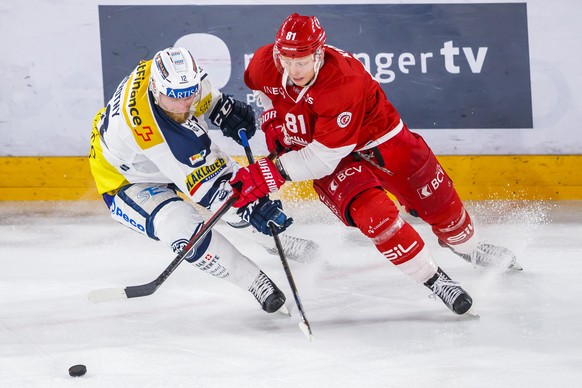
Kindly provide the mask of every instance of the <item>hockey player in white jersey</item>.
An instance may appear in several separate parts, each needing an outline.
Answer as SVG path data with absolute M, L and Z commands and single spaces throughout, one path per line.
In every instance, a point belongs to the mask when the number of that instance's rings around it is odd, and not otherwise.
M 115 220 L 137 232 L 155 240 L 160 240 L 178 254 L 205 221 L 192 204 L 182 199 L 178 192 L 205 208 L 215 211 L 233 194 L 229 181 L 239 166 L 214 144 L 209 137 L 207 120 L 221 128 L 223 134 L 240 143 L 239 130 L 245 128 L 249 139 L 256 130 L 254 113 L 251 107 L 213 88 L 208 74 L 198 66 L 190 52 L 182 47 L 160 50 L 151 60 L 143 61 L 120 83 L 106 107 L 100 110 L 94 119 L 89 160 L 97 188 Z M 266 274 L 222 235 L 215 230 L 209 232 L 200 244 L 184 259 L 201 270 L 251 292 L 267 313 L 275 312 L 284 305 L 285 296 Z M 280 233 L 293 222 L 282 211 L 281 201 L 264 199 L 238 210 L 237 214 L 261 233 L 270 234 L 269 223 L 274 223 Z

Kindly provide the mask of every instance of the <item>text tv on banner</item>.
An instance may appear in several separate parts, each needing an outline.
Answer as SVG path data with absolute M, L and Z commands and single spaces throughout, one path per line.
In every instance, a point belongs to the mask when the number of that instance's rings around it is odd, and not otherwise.
M 252 95 L 242 80 L 244 69 L 256 48 L 273 41 L 281 22 L 292 12 L 317 16 L 327 33 L 327 43 L 354 54 L 382 86 L 385 92 L 410 127 L 417 129 L 494 128 L 532 128 L 532 109 L 526 3 L 494 3 L 488 4 L 453 4 L 285 5 L 99 6 L 105 102 L 109 99 L 120 81 L 143 59 L 151 59 L 157 50 L 178 44 L 189 49 L 199 64 L 207 70 L 216 86 L 239 99 L 253 103 Z

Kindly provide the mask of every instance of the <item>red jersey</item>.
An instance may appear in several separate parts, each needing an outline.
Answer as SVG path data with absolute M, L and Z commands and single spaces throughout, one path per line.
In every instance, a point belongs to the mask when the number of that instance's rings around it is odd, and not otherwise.
M 330 174 L 344 157 L 355 151 L 371 148 L 391 137 L 390 131 L 401 129 L 402 125 L 399 114 L 388 100 L 379 84 L 366 70 L 362 63 L 350 54 L 329 45 L 325 46 L 324 62 L 313 84 L 305 87 L 291 85 L 283 86 L 283 75 L 278 71 L 273 58 L 273 43 L 262 47 L 257 50 L 244 74 L 245 83 L 250 89 L 264 93 L 271 101 L 278 117 L 283 119 L 286 132 L 298 150 L 289 152 L 280 157 L 280 161 L 291 180 L 317 179 Z

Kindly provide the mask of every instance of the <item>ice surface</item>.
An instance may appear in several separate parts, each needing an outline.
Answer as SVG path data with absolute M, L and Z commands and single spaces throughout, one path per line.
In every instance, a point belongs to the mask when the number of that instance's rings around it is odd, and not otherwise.
M 468 205 L 485 240 L 502 244 L 516 252 L 524 272 L 506 274 L 474 268 L 438 245 L 427 226 L 407 217 L 423 235 L 441 267 L 472 294 L 480 320 L 456 316 L 441 303 L 429 298 L 430 291 L 405 276 L 389 264 L 359 232 L 340 225 L 318 202 L 286 206 L 296 221 L 291 230 L 296 236 L 312 238 L 322 246 L 320 259 L 310 264 L 290 263 L 306 314 L 313 330 L 314 342 L 309 342 L 298 328 L 299 316 L 294 308 L 291 317 L 265 314 L 251 295 L 226 282 L 212 278 L 184 262 L 153 296 L 100 304 L 88 302 L 87 293 L 93 289 L 136 285 L 152 281 L 175 256 L 165 246 L 132 232 L 111 220 L 100 202 L 0 202 L 0 387 L 232 387 L 335 387 L 582 387 L 582 202 L 517 202 L 474 202 Z M 216 227 L 227 234 L 285 290 L 290 309 L 294 303 L 279 258 L 221 223 Z M 69 378 L 67 371 L 73 364 L 85 364 L 89 371 L 81 378 Z

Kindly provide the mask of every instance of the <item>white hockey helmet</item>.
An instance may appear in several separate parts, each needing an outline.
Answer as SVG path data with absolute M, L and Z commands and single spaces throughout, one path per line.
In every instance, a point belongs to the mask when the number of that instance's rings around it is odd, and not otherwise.
M 154 96 L 156 103 L 159 103 L 159 94 L 161 93 L 172 98 L 187 98 L 199 93 L 200 87 L 200 76 L 198 67 L 191 54 L 187 49 L 179 47 L 169 47 L 156 53 L 152 61 L 149 87 Z

